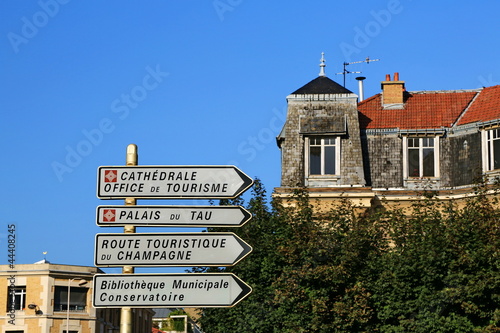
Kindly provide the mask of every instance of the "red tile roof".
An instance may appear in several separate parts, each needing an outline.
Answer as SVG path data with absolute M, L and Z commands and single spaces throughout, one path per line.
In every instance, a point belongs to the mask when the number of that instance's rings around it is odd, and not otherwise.
M 167 333 L 164 331 L 162 331 L 156 328 L 152 328 L 152 333 Z
M 489 87 L 484 88 L 464 115 L 459 121 L 457 125 L 461 125 L 476 122 L 485 122 L 490 121 L 496 119 L 500 119 L 500 85 Z
M 409 129 L 432 129 L 444 127 L 451 127 L 459 118 L 469 105 L 473 99 L 478 93 L 478 91 L 437 91 L 435 92 L 406 92 L 404 107 L 397 109 L 384 108 L 381 101 L 383 95 L 379 94 L 374 96 L 361 102 L 358 107 L 360 114 L 360 127 L 363 129 L 386 129 L 390 128 Z M 497 108 L 496 114 L 496 118 L 500 118 L 500 108 Z M 500 89 L 497 94 L 497 98 L 500 98 Z

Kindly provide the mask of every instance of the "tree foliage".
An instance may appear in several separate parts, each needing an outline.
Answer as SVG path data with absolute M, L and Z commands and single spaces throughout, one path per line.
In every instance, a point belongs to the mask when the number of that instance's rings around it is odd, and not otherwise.
M 500 211 L 498 203 L 480 191 L 459 208 L 456 203 L 442 203 L 431 195 L 425 200 L 413 203 L 410 214 L 407 209 L 391 209 L 359 214 L 347 199 L 325 212 L 319 212 L 314 209 L 305 189 L 297 190 L 290 203 L 276 198 L 268 205 L 263 185 L 257 180 L 247 207 L 254 216 L 250 222 L 238 229 L 224 230 L 236 232 L 253 247 L 253 252 L 236 266 L 217 270 L 233 272 L 253 288 L 252 294 L 233 308 L 203 308 L 200 323 L 206 333 L 229 332 L 441 332 L 500 332 Z M 224 204 L 244 204 L 238 200 Z

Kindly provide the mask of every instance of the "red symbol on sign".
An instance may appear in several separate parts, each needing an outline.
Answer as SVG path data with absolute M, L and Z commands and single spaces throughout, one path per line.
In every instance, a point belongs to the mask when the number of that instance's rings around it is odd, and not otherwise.
M 106 184 L 108 182 L 117 182 L 117 170 L 105 170 L 105 176 L 104 176 Z
M 115 209 L 105 209 L 104 211 L 103 218 L 104 222 L 113 222 L 115 221 L 116 213 Z

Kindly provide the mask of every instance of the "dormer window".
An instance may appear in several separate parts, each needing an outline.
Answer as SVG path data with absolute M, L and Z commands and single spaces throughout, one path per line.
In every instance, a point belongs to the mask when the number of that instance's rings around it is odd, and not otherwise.
M 438 166 L 439 162 L 438 158 L 439 144 L 438 146 L 439 137 L 403 137 L 404 153 L 404 179 L 413 178 L 432 178 L 439 177 L 439 170 Z
M 340 166 L 340 137 L 336 136 L 310 136 L 306 138 L 306 167 L 307 175 L 312 176 L 339 175 Z
M 500 128 L 494 128 L 496 129 L 487 130 L 483 132 L 483 142 L 484 152 L 483 167 L 484 171 L 489 171 L 496 170 L 500 169 Z

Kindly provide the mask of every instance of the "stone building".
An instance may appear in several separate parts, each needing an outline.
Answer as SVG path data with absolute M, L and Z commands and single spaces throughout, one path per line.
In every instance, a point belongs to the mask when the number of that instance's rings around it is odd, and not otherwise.
M 466 90 L 430 91 L 407 91 L 405 82 L 399 79 L 399 74 L 389 75 L 381 83 L 381 92 L 360 102 L 357 95 L 327 77 L 324 70 L 323 58 L 319 76 L 287 96 L 288 108 L 286 121 L 277 139 L 282 161 L 281 186 L 275 189 L 275 196 L 287 197 L 296 186 L 307 186 L 311 199 L 334 201 L 342 197 L 351 199 L 356 206 L 365 208 L 396 202 L 403 205 L 420 197 L 422 190 L 432 191 L 442 199 L 462 198 L 472 193 L 479 179 L 485 176 L 488 180 L 500 175 L 500 86 L 496 86 Z
M 52 264 L 44 260 L 38 263 L 32 264 L 0 265 L 0 306 L 4 311 L 0 318 L 0 333 L 103 333 L 120 332 L 120 309 L 97 309 L 92 306 L 92 283 L 94 274 L 104 272 L 94 267 Z M 134 332 L 141 333 L 151 333 L 153 311 L 149 309 L 133 309 Z

